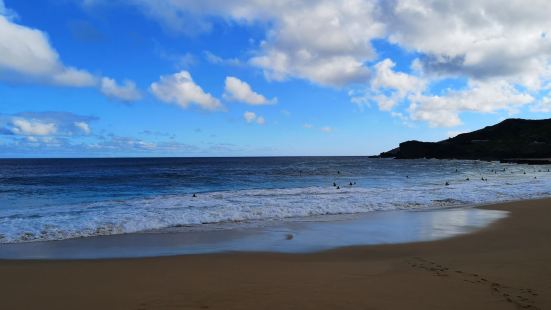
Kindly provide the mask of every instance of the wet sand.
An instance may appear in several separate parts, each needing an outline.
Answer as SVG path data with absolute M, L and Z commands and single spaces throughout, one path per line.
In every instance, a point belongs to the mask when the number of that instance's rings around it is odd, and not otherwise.
M 231 227 L 210 226 L 205 224 L 199 227 L 173 228 L 159 232 L 120 234 L 53 241 L 0 244 L 0 259 L 79 259 L 157 257 L 190 254 L 208 254 L 228 252 L 237 252 L 310 253 L 351 246 L 406 243 L 438 240 L 472 232 L 489 225 L 508 215 L 507 211 L 486 210 L 471 208 L 453 208 L 447 209 L 408 211 L 403 210 L 391 211 L 368 212 L 364 214 L 330 215 L 315 217 L 288 219 L 284 221 L 242 222 Z
M 510 216 L 478 232 L 438 241 L 405 244 L 351 247 L 310 254 L 250 253 L 195 255 L 153 258 L 65 261 L 0 261 L 0 309 L 551 309 L 551 200 L 535 200 L 494 205 L 485 208 L 510 211 Z

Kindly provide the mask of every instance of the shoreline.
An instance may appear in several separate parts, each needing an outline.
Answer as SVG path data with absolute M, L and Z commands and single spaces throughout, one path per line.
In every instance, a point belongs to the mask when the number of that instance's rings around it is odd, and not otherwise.
M 503 210 L 504 214 L 479 214 L 475 216 L 487 221 L 467 228 L 468 224 L 459 224 L 458 228 L 465 228 L 464 231 L 451 233 L 432 238 L 422 237 L 413 238 L 409 240 L 399 240 L 388 238 L 382 241 L 365 240 L 361 241 L 354 241 L 358 244 L 333 244 L 329 246 L 300 250 L 300 246 L 295 246 L 291 249 L 279 245 L 279 249 L 270 250 L 267 246 L 261 249 L 256 248 L 221 248 L 215 245 L 213 249 L 207 249 L 216 239 L 220 243 L 233 239 L 245 239 L 247 235 L 256 234 L 265 234 L 257 238 L 256 242 L 263 241 L 274 236 L 266 236 L 273 231 L 288 231 L 282 235 L 287 238 L 290 232 L 294 239 L 294 233 L 288 229 L 299 227 L 303 230 L 308 230 L 307 225 L 323 226 L 342 223 L 341 228 L 352 222 L 353 225 L 370 225 L 382 219 L 369 219 L 381 214 L 418 213 L 436 213 L 450 211 L 467 211 L 472 209 L 497 211 L 490 206 L 538 200 L 551 200 L 551 197 L 539 197 L 531 199 L 517 199 L 488 203 L 477 203 L 436 207 L 423 209 L 414 208 L 410 209 L 383 210 L 358 213 L 332 214 L 269 220 L 250 221 L 235 223 L 218 223 L 166 228 L 128 233 L 82 237 L 55 240 L 43 240 L 9 243 L 0 243 L 0 261 L 81 260 L 91 260 L 147 258 L 187 255 L 238 253 L 277 253 L 300 254 L 324 252 L 349 247 L 374 246 L 388 244 L 401 244 L 438 241 L 473 233 L 492 225 L 508 216 L 509 211 Z M 205 238 L 200 237 L 182 238 L 207 240 L 209 244 L 200 244 L 204 250 L 171 250 L 170 247 L 197 246 L 200 241 L 185 241 L 185 244 L 179 243 L 165 244 L 166 251 L 155 253 L 156 252 L 139 253 L 139 249 L 132 249 L 134 254 L 112 254 L 69 256 L 63 254 L 59 249 L 78 251 L 84 250 L 90 253 L 96 247 L 104 248 L 122 242 L 126 245 L 140 243 L 144 240 L 151 244 L 155 238 L 166 243 L 166 239 L 178 238 L 185 235 L 206 236 Z M 54 253 L 47 257 L 43 256 L 40 251 Z M 199 226 L 211 225 L 214 227 L 204 228 Z M 22 248 L 22 251 L 12 249 Z M 387 218 L 385 224 L 389 224 Z
M 0 290 L 3 292 L 0 307 L 7 309 L 265 309 L 542 309 L 551 309 L 551 270 L 548 265 L 551 260 L 551 198 L 486 205 L 478 208 L 511 212 L 509 216 L 477 232 L 438 241 L 346 247 L 321 252 L 301 254 L 273 253 L 235 253 L 203 254 L 131 259 L 31 261 L 0 260 Z
M 316 253 L 351 246 L 362 246 L 388 244 L 401 244 L 439 240 L 471 233 L 483 228 L 507 216 L 509 212 L 481 209 L 471 205 L 421 209 L 413 209 L 385 210 L 360 213 L 303 217 L 283 220 L 262 221 L 238 224 L 229 228 L 225 226 L 204 228 L 178 229 L 85 237 L 60 240 L 12 243 L 0 244 L 0 260 L 41 260 L 100 259 L 158 257 L 203 254 L 244 253 Z
M 274 169 L 268 162 L 260 160 L 252 166 L 245 165 L 242 169 L 249 169 L 242 180 L 230 186 L 219 185 L 232 174 L 227 168 L 221 175 L 212 174 L 209 169 L 197 168 L 216 186 L 203 183 L 198 184 L 196 189 L 157 192 L 154 185 L 166 176 L 170 186 L 178 186 L 179 179 L 162 174 L 148 174 L 150 181 L 133 184 L 119 196 L 116 184 L 103 188 L 96 183 L 86 184 L 87 180 L 95 176 L 86 174 L 90 167 L 84 164 L 78 166 L 85 173 L 72 184 L 62 177 L 57 181 L 70 188 L 74 187 L 74 192 L 66 196 L 56 194 L 54 186 L 38 185 L 42 194 L 36 195 L 27 187 L 21 187 L 22 198 L 10 191 L 0 199 L 0 204 L 5 203 L 7 207 L 0 210 L 0 220 L 4 226 L 0 234 L 0 243 L 5 244 L 57 240 L 154 231 L 177 226 L 186 226 L 203 223 L 218 223 L 230 226 L 255 221 L 295 218 L 318 214 L 337 214 L 423 207 L 435 209 L 503 200 L 540 197 L 549 193 L 551 174 L 533 171 L 526 167 L 511 167 L 497 163 L 485 164 L 465 162 L 424 160 L 411 164 L 394 161 L 385 163 L 372 161 L 366 159 L 356 160 L 337 159 L 312 161 L 316 169 L 302 175 L 299 168 L 305 163 L 299 159 L 288 160 L 297 167 L 282 170 L 268 177 L 271 181 L 264 183 L 263 176 L 255 174 L 257 169 Z M 333 165 L 342 164 L 347 170 L 340 175 L 322 168 L 329 163 Z M 126 172 L 128 164 L 117 164 L 113 169 L 122 169 L 120 173 L 132 174 L 132 169 Z M 174 163 L 170 161 L 161 164 L 168 167 L 172 164 L 189 165 L 187 161 Z M 207 162 L 195 167 L 208 167 L 217 161 Z M 147 166 L 156 167 L 152 161 L 139 162 Z M 336 182 L 341 186 L 337 192 L 331 184 Z M 118 184 L 123 184 L 124 179 L 113 178 Z M 358 182 L 358 186 L 348 186 L 350 181 Z M 33 182 L 32 178 L 25 177 L 26 182 Z M 198 192 L 197 197 L 193 197 L 192 192 Z M 56 165 L 47 165 L 50 170 Z

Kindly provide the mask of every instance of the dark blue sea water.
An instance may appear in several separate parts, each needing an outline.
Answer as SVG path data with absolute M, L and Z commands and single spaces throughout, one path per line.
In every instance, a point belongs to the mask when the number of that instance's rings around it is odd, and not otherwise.
M 351 214 L 385 210 L 408 209 L 429 209 L 550 196 L 551 192 L 551 174 L 545 166 L 530 166 L 473 161 L 371 159 L 364 157 L 262 157 L 258 158 L 128 158 L 104 159 L 0 159 L 0 243 L 64 239 L 89 236 L 117 234 L 185 226 L 192 227 L 207 223 L 245 223 L 334 214 Z

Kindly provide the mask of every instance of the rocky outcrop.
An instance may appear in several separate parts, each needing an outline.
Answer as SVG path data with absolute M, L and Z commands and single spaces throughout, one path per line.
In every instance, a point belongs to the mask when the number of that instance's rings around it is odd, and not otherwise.
M 399 147 L 390 151 L 381 153 L 378 157 L 404 159 L 427 158 L 450 159 L 465 159 L 498 160 L 516 162 L 523 160 L 527 160 L 531 162 L 544 163 L 551 158 L 551 119 L 541 120 L 508 119 L 500 123 L 473 132 L 461 134 L 453 138 L 438 142 L 409 141 L 400 143 Z

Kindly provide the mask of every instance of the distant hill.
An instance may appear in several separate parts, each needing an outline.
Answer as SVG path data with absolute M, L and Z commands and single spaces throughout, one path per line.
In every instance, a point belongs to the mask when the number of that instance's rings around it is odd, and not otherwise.
M 437 142 L 431 142 L 409 141 L 400 143 L 399 147 L 390 151 L 381 153 L 378 157 L 404 159 L 428 158 L 449 159 L 466 159 L 497 160 L 515 162 L 538 163 L 551 163 L 551 119 L 541 120 L 507 119 L 495 125 L 486 127 L 482 129 L 468 133 L 461 134 L 453 138 Z

